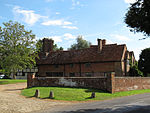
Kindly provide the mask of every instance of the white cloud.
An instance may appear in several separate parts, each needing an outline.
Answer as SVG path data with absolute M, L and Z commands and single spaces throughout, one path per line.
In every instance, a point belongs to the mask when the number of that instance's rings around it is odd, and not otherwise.
M 76 37 L 77 36 L 73 36 L 73 35 L 69 33 L 66 33 L 63 35 L 65 40 L 75 39 Z
M 76 38 L 77 37 L 69 33 L 65 33 L 65 34 L 59 36 L 55 35 L 57 36 L 44 36 L 50 39 L 53 39 L 55 43 L 56 42 L 62 42 L 63 38 L 64 40 L 68 40 L 68 41 Z
M 63 25 L 71 25 L 72 23 L 68 21 L 65 21 L 64 20 Z
M 72 5 L 71 9 L 75 9 L 75 7 L 80 5 L 80 2 L 76 0 L 72 0 Z
M 13 11 L 15 15 L 16 16 L 18 16 L 16 18 L 20 19 L 21 17 L 22 21 L 23 21 L 28 24 L 30 25 L 34 25 L 39 19 L 43 18 L 47 18 L 49 17 L 38 15 L 40 14 L 36 14 L 35 11 L 31 10 L 22 10 L 21 7 L 17 6 L 16 5 L 13 9 Z M 23 14 L 23 18 L 22 16 Z
M 75 26 L 62 26 L 63 28 L 72 29 L 79 29 Z
M 49 36 L 51 37 L 47 37 L 54 40 L 54 42 L 62 42 L 62 36 Z
M 110 35 L 110 36 L 120 41 L 131 41 L 131 39 L 125 36 L 116 34 L 114 34 Z
M 49 26 L 57 26 L 68 25 L 72 24 L 72 23 L 68 21 L 58 20 L 48 20 L 50 21 L 46 21 L 42 23 L 42 25 Z
M 76 0 L 72 0 L 72 6 L 75 6 L 80 5 L 80 2 Z
M 125 3 L 134 3 L 138 0 L 124 0 Z
M 56 15 L 59 15 L 60 13 L 61 12 L 56 12 Z

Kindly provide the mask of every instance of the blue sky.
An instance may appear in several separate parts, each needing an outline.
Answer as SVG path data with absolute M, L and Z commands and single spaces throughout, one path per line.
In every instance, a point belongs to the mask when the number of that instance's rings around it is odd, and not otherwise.
M 107 43 L 111 43 L 126 44 L 129 51 L 134 51 L 137 60 L 139 57 L 139 55 L 142 49 L 148 48 L 150 43 L 150 39 L 142 40 L 138 40 L 144 37 L 140 32 L 135 34 L 129 31 L 129 28 L 125 27 L 127 26 L 124 22 L 124 18 L 128 8 L 135 0 L 0 0 L 0 25 L 1 27 L 3 22 L 7 22 L 10 20 L 17 21 L 25 26 L 27 30 L 32 30 L 35 35 L 37 39 L 41 39 L 45 37 L 53 38 L 55 42 L 58 46 L 61 46 L 66 49 L 70 47 L 71 44 L 75 43 L 75 40 L 78 35 L 82 35 L 85 39 L 89 41 L 93 44 L 97 44 L 97 38 L 106 39 Z

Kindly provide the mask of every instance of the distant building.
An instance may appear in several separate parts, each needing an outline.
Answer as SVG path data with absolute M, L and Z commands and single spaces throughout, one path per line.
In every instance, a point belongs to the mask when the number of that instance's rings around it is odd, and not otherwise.
M 85 76 L 89 77 L 106 76 L 104 75 L 110 72 L 115 72 L 117 77 L 118 76 L 127 76 L 130 68 L 129 62 L 134 63 L 135 61 L 134 53 L 128 51 L 126 45 L 124 44 L 120 45 L 114 44 L 106 44 L 106 40 L 97 39 L 97 45 L 93 45 L 92 44 L 90 48 L 76 50 L 60 51 L 53 51 L 53 41 L 49 39 L 44 38 L 43 41 L 43 48 L 42 52 L 39 53 L 39 59 L 37 59 L 38 75 L 38 76 L 45 77 L 85 77 Z

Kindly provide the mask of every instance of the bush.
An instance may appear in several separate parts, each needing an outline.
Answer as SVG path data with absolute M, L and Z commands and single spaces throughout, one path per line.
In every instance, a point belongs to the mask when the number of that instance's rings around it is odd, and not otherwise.
M 138 68 L 138 63 L 137 62 L 132 66 L 130 68 L 129 75 L 132 76 L 139 76 L 143 77 L 144 76 L 142 70 L 141 72 Z

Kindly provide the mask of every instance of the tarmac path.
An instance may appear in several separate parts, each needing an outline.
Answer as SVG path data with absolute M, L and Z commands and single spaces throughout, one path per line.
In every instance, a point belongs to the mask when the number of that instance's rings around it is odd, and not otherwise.
M 84 103 L 78 103 L 69 105 L 66 107 L 67 106 L 61 107 L 57 107 L 57 110 L 56 108 L 44 110 L 40 112 L 36 112 L 39 113 L 150 113 L 150 93 L 147 93 L 143 94 L 135 95 L 131 96 L 118 98 L 110 100 L 101 101 L 97 101 Z

